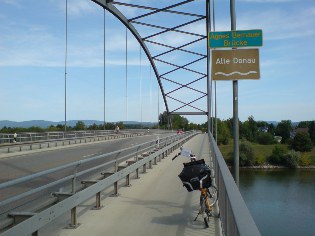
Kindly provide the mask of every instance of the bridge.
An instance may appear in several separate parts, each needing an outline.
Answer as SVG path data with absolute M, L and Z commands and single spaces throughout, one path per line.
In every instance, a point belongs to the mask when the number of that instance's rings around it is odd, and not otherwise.
M 197 7 L 189 5 L 198 2 L 200 8 L 201 1 L 186 0 L 160 8 L 106 0 L 91 0 L 113 15 L 132 33 L 145 54 L 156 77 L 170 125 L 172 115 L 195 115 L 208 117 L 208 133 L 204 134 L 192 131 L 181 134 L 169 132 L 143 131 L 131 131 L 125 135 L 102 132 L 86 137 L 67 137 L 67 129 L 61 137 L 50 140 L 29 140 L 12 144 L 4 144 L 0 147 L 1 167 L 0 197 L 1 214 L 0 235 L 84 235 L 88 234 L 95 235 L 165 234 L 172 235 L 260 235 L 258 230 L 224 161 L 213 137 L 211 128 L 212 84 L 210 80 L 209 65 L 210 52 L 207 46 L 206 53 L 192 51 L 193 44 L 202 42 L 206 45 L 207 36 L 210 30 L 210 0 L 205 0 L 201 13 L 186 11 Z M 192 218 L 197 213 L 198 197 L 195 193 L 189 193 L 179 185 L 177 175 L 182 167 L 183 159 L 170 160 L 182 145 L 189 147 L 212 168 L 214 181 L 219 191 L 219 199 L 211 220 L 211 227 L 204 230 L 200 221 L 193 222 Z M 160 13 L 194 18 L 184 23 L 170 27 L 138 20 Z M 182 45 L 169 45 L 152 39 L 170 32 L 193 37 Z M 181 65 L 168 60 L 174 52 L 191 55 L 190 60 Z M 128 19 L 120 7 L 146 10 L 139 15 Z M 144 36 L 134 25 L 139 25 L 159 29 L 160 32 Z M 204 33 L 190 32 L 194 23 L 204 21 Z M 65 130 L 67 125 L 66 85 L 65 87 Z M 153 56 L 152 51 L 161 46 L 163 51 Z M 67 78 L 67 57 L 66 55 L 65 82 Z M 98 211 L 89 211 L 92 206 Z M 150 48 L 148 44 L 154 45 L 154 49 Z M 176 10 L 182 6 L 185 10 Z M 63 230 L 67 226 L 72 229 Z
M 145 236 L 149 232 L 159 235 L 166 232 L 170 235 L 259 235 L 257 228 L 212 137 L 205 134 L 190 132 L 183 134 L 176 134 L 165 132 L 137 134 L 137 137 L 122 137 L 100 140 L 96 139 L 86 143 L 72 140 L 70 144 L 43 148 L 19 150 L 0 154 L 1 178 L 8 180 L 0 183 L 1 201 L 1 221 L 2 235 L 27 235 L 31 234 L 44 235 L 84 235 L 88 233 L 94 235 L 101 235 L 105 232 L 112 236 L 115 231 L 119 235 L 128 235 L 132 232 Z M 189 193 L 183 187 L 177 176 L 180 172 L 185 158 L 179 157 L 172 161 L 172 157 L 178 153 L 178 148 L 183 145 L 193 150 L 198 158 L 204 158 L 214 172 L 213 178 L 219 190 L 219 200 L 210 222 L 210 229 L 205 229 L 201 219 L 195 222 L 193 220 L 198 212 L 198 193 Z M 156 134 L 160 136 L 158 148 L 156 141 Z M 110 146 L 113 150 L 120 149 L 110 153 Z M 122 144 L 129 147 L 122 149 Z M 60 140 L 53 140 L 50 142 L 60 142 Z M 47 162 L 54 159 L 53 163 Z M 97 209 L 97 213 L 91 209 Z

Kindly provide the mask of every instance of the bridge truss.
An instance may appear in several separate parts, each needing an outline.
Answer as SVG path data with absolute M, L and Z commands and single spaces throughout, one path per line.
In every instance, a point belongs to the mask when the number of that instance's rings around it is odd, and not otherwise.
M 210 118 L 211 104 L 211 87 L 209 67 L 210 52 L 207 43 L 207 36 L 210 29 L 209 4 L 209 0 L 197 1 L 198 0 L 172 1 L 147 1 L 135 0 L 130 3 L 130 1 L 96 0 L 92 0 L 119 19 L 130 31 L 138 41 L 145 53 L 151 65 L 157 79 L 168 115 L 208 115 Z M 149 5 L 141 5 L 144 2 Z

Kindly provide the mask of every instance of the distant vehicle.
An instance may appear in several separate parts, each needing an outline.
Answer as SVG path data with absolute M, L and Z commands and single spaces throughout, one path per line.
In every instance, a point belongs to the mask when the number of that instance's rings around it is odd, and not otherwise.
M 185 132 L 183 130 L 179 129 L 178 131 L 177 129 L 177 134 L 183 134 Z

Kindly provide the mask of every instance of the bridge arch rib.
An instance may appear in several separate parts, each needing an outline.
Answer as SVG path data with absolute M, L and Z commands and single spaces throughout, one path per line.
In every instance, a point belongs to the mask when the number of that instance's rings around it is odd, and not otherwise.
M 129 3 L 110 0 L 91 0 L 115 16 L 119 21 L 125 25 L 134 36 L 144 51 L 152 67 L 160 88 L 167 114 L 170 115 L 209 115 L 211 99 L 209 96 L 211 93 L 211 84 L 209 76 L 209 57 L 210 53 L 207 46 L 207 53 L 196 52 L 193 44 L 202 43 L 207 39 L 207 33 L 209 30 L 209 17 L 208 10 L 203 14 L 199 14 L 199 10 L 195 13 L 192 12 L 193 7 L 188 3 L 198 2 L 195 0 L 181 0 L 174 4 L 162 8 L 149 6 L 143 6 Z M 158 25 L 138 20 L 157 13 L 170 13 L 176 16 L 176 26 L 171 26 L 168 19 L 165 26 Z M 158 42 L 151 39 L 153 38 L 169 32 L 177 34 L 173 39 L 177 38 L 178 34 L 184 35 L 185 40 L 178 43 L 183 43 L 187 39 L 188 41 L 181 45 L 170 45 L 173 43 Z M 128 19 L 122 11 L 114 5 L 136 8 L 150 12 Z M 160 32 L 143 37 L 142 33 L 147 34 L 138 30 L 135 25 L 148 27 L 160 30 Z M 167 50 L 156 55 L 152 56 L 149 48 L 146 44 L 147 42 L 157 47 L 162 47 Z M 200 25 L 206 33 L 194 32 L 192 24 L 199 23 L 205 19 L 205 26 Z M 200 70 L 198 63 L 206 61 L 206 68 Z M 209 9 L 209 0 L 205 0 L 206 4 L 206 8 L 200 7 L 195 9 Z M 184 23 L 178 24 L 178 18 L 184 16 Z M 184 7 L 187 11 L 177 10 L 173 9 L 177 7 Z M 176 53 L 180 54 L 184 53 L 185 57 L 174 55 Z M 162 64 L 161 71 L 156 66 Z M 167 67 L 172 67 L 167 71 L 162 71 Z M 189 19 L 185 19 L 192 16 L 194 20 Z M 161 18 L 158 19 L 160 24 Z M 207 43 L 201 45 L 207 45 Z
M 169 110 L 165 94 L 162 83 L 160 79 L 160 76 L 152 56 L 150 52 L 142 38 L 139 33 L 132 24 L 128 20 L 116 7 L 111 4 L 112 0 L 90 0 L 92 1 L 99 5 L 111 13 L 116 17 L 127 27 L 137 40 L 143 49 L 147 56 L 149 60 L 157 79 L 163 98 L 167 113 L 169 113 Z

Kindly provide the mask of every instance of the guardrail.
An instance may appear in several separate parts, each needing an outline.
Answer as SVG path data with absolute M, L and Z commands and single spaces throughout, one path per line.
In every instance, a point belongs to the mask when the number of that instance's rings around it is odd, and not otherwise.
M 250 213 L 232 176 L 214 139 L 211 133 L 209 135 L 210 147 L 214 158 L 213 158 L 215 177 L 216 184 L 218 188 L 219 196 L 218 202 L 219 204 L 221 222 L 224 235 L 233 235 L 252 236 L 261 235 Z
M 131 173 L 136 172 L 137 178 L 141 167 L 145 173 L 147 165 L 152 166 L 152 161 L 156 164 L 158 160 L 162 159 L 197 133 L 192 132 L 180 135 L 174 135 L 160 139 L 159 144 L 154 141 L 150 142 L 98 156 L 88 159 L 79 161 L 27 176 L 23 177 L 0 184 L 0 190 L 12 188 L 18 189 L 26 183 L 35 182 L 44 177 L 48 180 L 45 184 L 8 197 L 0 201 L 0 208 L 2 212 L 11 216 L 1 228 L 9 227 L 14 222 L 16 225 L 2 233 L 3 236 L 14 235 L 23 235 L 36 234 L 39 229 L 60 216 L 69 211 L 71 212 L 71 227 L 77 226 L 76 217 L 76 207 L 83 202 L 95 196 L 96 200 L 95 208 L 100 207 L 100 196 L 102 191 L 114 184 L 114 194 L 118 194 L 118 181 L 126 177 L 126 185 L 129 184 Z M 41 211 L 21 211 L 20 206 L 28 202 L 40 198 L 42 192 L 50 192 L 54 197 L 54 202 L 50 201 L 53 205 Z M 71 170 L 70 174 L 68 173 L 58 179 L 54 179 L 54 174 L 58 176 L 66 170 Z M 60 186 L 68 186 L 63 189 L 69 189 L 69 191 L 57 192 L 55 190 L 60 189 Z M 13 205 L 20 210 L 14 212 Z M 104 177 L 95 179 L 101 173 Z M 126 163 L 128 160 L 128 165 L 121 166 L 122 163 Z M 7 194 L 0 194 L 1 197 Z M 22 219 L 22 223 L 17 223 Z M 108 170 L 114 170 L 109 173 Z M 89 176 L 90 180 L 86 180 Z
M 40 133 L 36 133 L 37 136 L 33 136 L 32 141 L 19 142 L 23 138 L 17 138 L 18 142 L 13 143 L 4 143 L 0 145 L 0 153 L 7 153 L 38 149 L 48 148 L 68 145 L 80 143 L 85 143 L 95 141 L 109 140 L 113 139 L 131 137 L 138 136 L 146 134 L 149 134 L 147 130 L 132 130 L 128 131 L 127 130 L 116 133 L 112 131 L 104 131 L 82 132 L 69 133 L 65 134 L 59 131 L 57 136 L 51 134 L 49 135 L 43 134 L 39 137 Z M 53 136 L 56 139 L 52 139 Z
M 17 133 L 16 136 L 16 142 L 27 142 L 48 140 L 55 139 L 62 139 L 71 138 L 82 137 L 91 136 L 104 135 L 109 134 L 115 132 L 112 130 L 88 130 L 84 131 L 77 131 L 61 132 L 57 131 L 47 132 L 29 132 Z M 0 133 L 0 144 L 7 143 L 13 143 L 14 141 L 14 134 L 12 133 Z
M 117 131 L 113 130 L 85 130 L 83 131 L 76 131 L 62 132 L 58 131 L 44 132 L 27 132 L 17 133 L 16 136 L 16 142 L 23 142 L 44 141 L 60 139 L 65 139 L 85 137 L 100 136 L 117 133 Z M 5 144 L 14 143 L 14 134 L 12 133 L 0 133 L 0 144 Z M 145 129 L 122 129 L 118 132 L 121 133 L 145 133 L 152 132 L 152 128 L 151 130 Z M 154 129 L 154 132 L 164 132 L 164 130 Z

